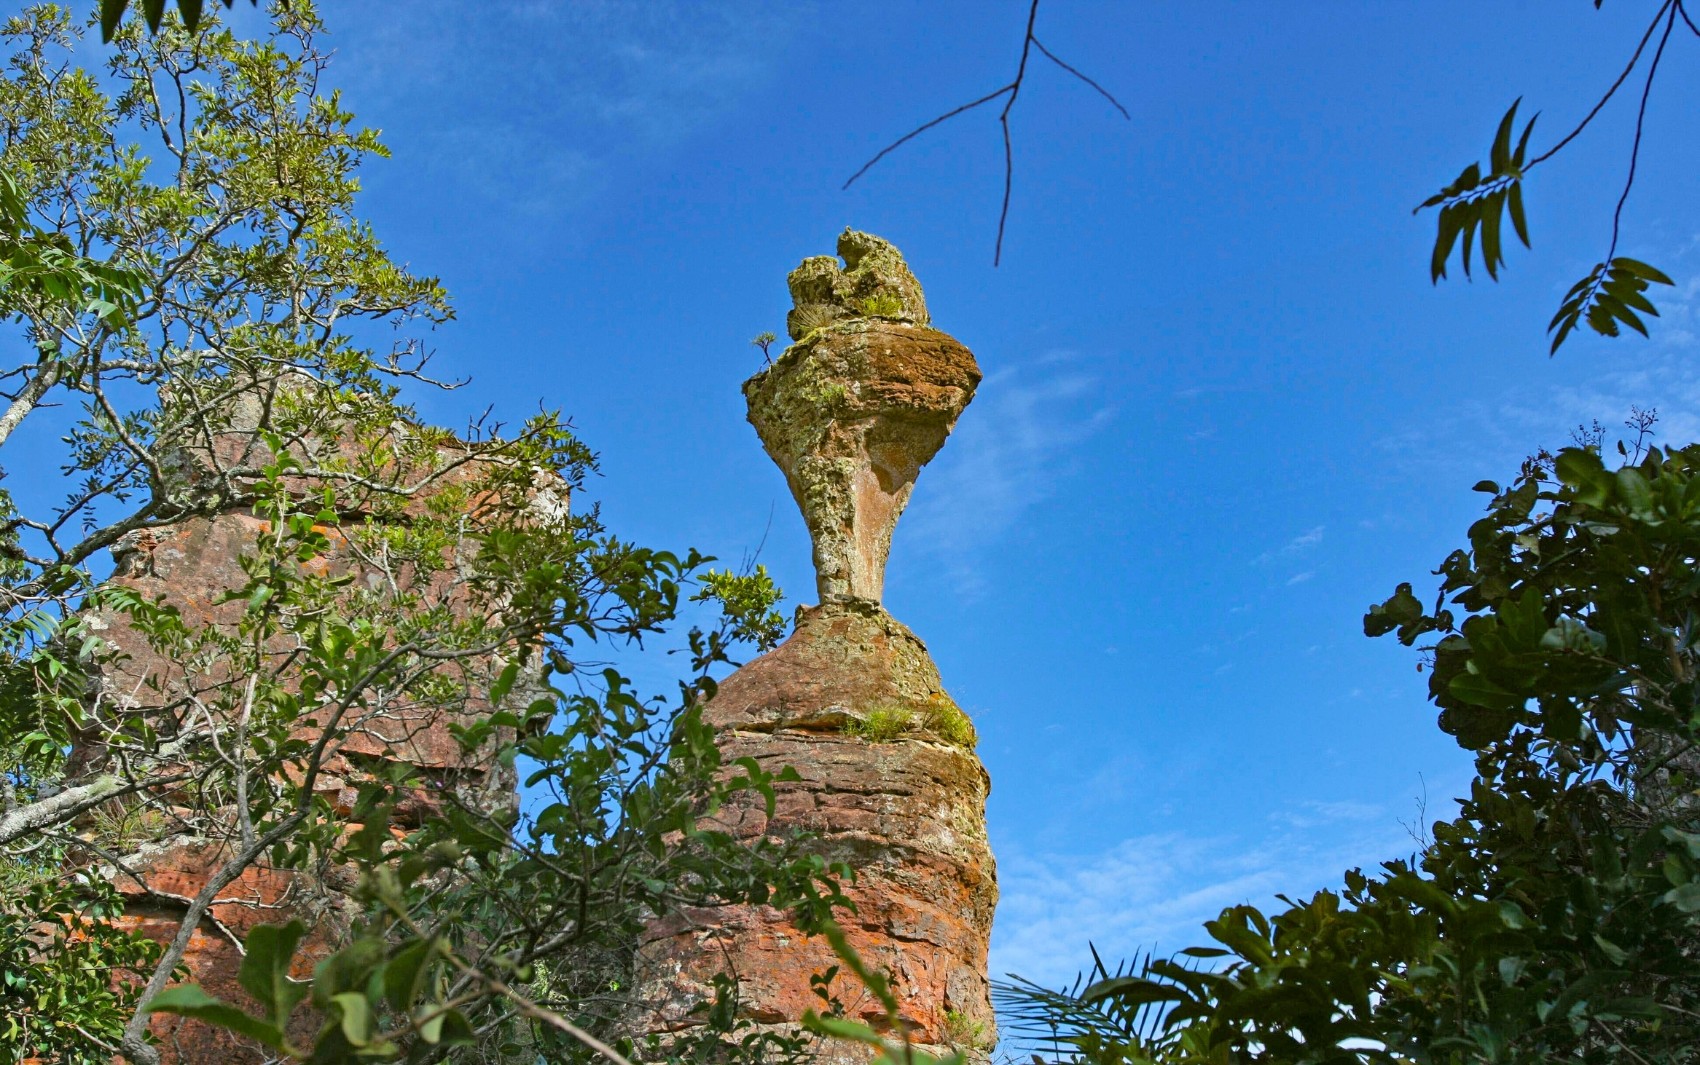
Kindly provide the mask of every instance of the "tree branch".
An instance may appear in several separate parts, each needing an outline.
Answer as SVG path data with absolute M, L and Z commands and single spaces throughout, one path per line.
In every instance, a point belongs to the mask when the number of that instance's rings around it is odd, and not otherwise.
M 1004 182 L 994 254 L 994 267 L 999 266 L 1012 193 L 1013 177 L 1013 151 L 1009 117 L 1024 84 L 1030 52 L 1035 48 L 1065 71 L 1080 79 L 1103 96 L 1126 118 L 1132 119 L 1127 109 L 1111 94 L 1095 81 L 1048 50 L 1036 38 L 1034 31 L 1040 0 L 1032 0 L 1016 74 L 1011 82 L 984 96 L 946 112 L 914 129 L 881 149 L 849 178 L 841 188 L 846 189 L 886 156 L 912 139 L 952 118 L 1004 96 L 1008 97 L 999 116 L 1005 161 Z

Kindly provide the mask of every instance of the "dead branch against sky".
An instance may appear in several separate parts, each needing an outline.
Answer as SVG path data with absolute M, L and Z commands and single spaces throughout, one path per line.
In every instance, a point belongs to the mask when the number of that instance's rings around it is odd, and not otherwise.
M 955 117 L 1002 97 L 1007 97 L 999 117 L 1005 157 L 1004 184 L 994 256 L 994 266 L 999 265 L 1011 196 L 1013 173 L 1013 150 L 1008 119 L 1025 81 L 1030 54 L 1035 49 L 1063 70 L 1077 78 L 1101 95 L 1127 119 L 1131 121 L 1131 114 L 1113 95 L 1097 82 L 1060 58 L 1040 42 L 1033 32 L 1040 0 L 1032 0 L 1017 70 L 1011 82 L 984 96 L 946 112 L 914 129 L 880 150 L 846 181 L 843 188 L 847 189 L 883 158 L 905 143 Z

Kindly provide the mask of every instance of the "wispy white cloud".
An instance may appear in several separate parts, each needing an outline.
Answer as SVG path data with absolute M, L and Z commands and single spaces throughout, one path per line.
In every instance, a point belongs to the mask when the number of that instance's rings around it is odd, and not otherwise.
M 1288 587 L 1292 587 L 1310 580 L 1315 576 L 1315 570 L 1306 570 L 1293 575 L 1285 582 Z
M 345 51 L 334 69 L 363 114 L 427 95 L 445 101 L 432 129 L 409 131 L 410 165 L 439 168 L 468 191 L 501 201 L 509 212 L 550 212 L 577 205 L 603 187 L 605 162 L 621 154 L 667 147 L 732 109 L 744 93 L 766 81 L 809 21 L 810 4 L 747 0 L 704 6 L 668 0 L 594 0 L 470 5 L 454 0 L 413 0 L 401 18 L 386 6 L 340 14 L 333 24 L 349 28 L 340 43 Z
M 1292 557 L 1311 550 L 1323 541 L 1326 526 L 1318 525 L 1305 532 L 1294 537 L 1278 548 L 1263 552 L 1252 561 L 1257 564 L 1266 564 L 1279 559 Z
M 1013 368 L 990 375 L 980 385 L 973 404 L 938 459 L 919 478 L 913 507 L 897 532 L 910 550 L 935 558 L 967 597 L 982 591 L 981 560 L 1029 511 L 1045 501 L 1075 448 L 1114 418 L 1115 408 L 1105 402 L 1096 377 L 1085 371 L 1059 372 L 1054 363 L 1045 369 Z
M 1203 838 L 1161 833 L 1133 837 L 1098 855 L 1029 852 L 1006 846 L 999 850 L 999 875 L 1002 893 L 991 950 L 991 971 L 998 979 L 1011 972 L 1045 983 L 1062 984 L 1090 963 L 1089 941 L 1108 962 L 1150 949 L 1163 953 L 1209 942 L 1201 925 L 1228 906 L 1244 902 L 1271 903 L 1276 892 L 1298 897 L 1337 884 L 1345 870 L 1408 855 L 1416 844 L 1391 810 L 1369 804 L 1349 802 L 1304 802 L 1269 816 L 1270 835 L 1253 842 L 1224 836 Z
M 1606 429 L 1608 445 L 1618 436 L 1633 407 L 1657 409 L 1659 416 L 1654 442 L 1683 446 L 1700 440 L 1700 376 L 1694 372 L 1696 354 L 1700 354 L 1700 270 L 1695 263 L 1700 237 L 1675 253 L 1653 257 L 1678 280 L 1674 288 L 1650 291 L 1662 316 L 1648 319 L 1650 339 L 1631 334 L 1617 340 L 1599 341 L 1579 332 L 1559 358 L 1584 358 L 1589 344 L 1607 345 L 1608 368 L 1588 375 L 1585 381 L 1541 388 L 1522 386 L 1510 394 L 1461 402 L 1449 412 L 1425 418 L 1424 424 L 1391 430 L 1378 443 L 1397 465 L 1413 470 L 1445 469 L 1449 477 L 1488 476 L 1514 471 L 1522 458 L 1542 447 L 1553 449 L 1568 445 L 1575 429 L 1598 423 Z M 1474 442 L 1469 449 L 1458 449 L 1454 443 L 1464 438 Z

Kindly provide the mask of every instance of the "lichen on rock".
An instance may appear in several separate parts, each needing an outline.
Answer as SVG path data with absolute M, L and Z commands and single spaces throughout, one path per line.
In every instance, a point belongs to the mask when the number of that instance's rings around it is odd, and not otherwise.
M 985 969 L 997 878 L 984 824 L 989 778 L 974 751 L 974 725 L 947 693 L 924 644 L 879 603 L 892 532 L 923 467 L 944 442 L 982 377 L 970 351 L 930 325 L 921 290 L 897 249 L 878 237 L 847 230 L 837 243 L 846 268 L 830 257 L 808 258 L 788 279 L 796 303 L 787 325 L 796 344 L 743 385 L 751 422 L 789 484 L 813 539 L 820 605 L 799 610 L 795 632 L 782 644 L 724 679 L 702 713 L 715 728 L 727 766 L 747 758 L 777 777 L 771 801 L 736 801 L 713 813 L 713 827 L 742 838 L 806 835 L 815 854 L 854 867 L 857 880 L 844 888 L 856 907 L 841 923 L 848 942 L 869 965 L 888 974 L 908 1040 L 935 1055 L 957 1048 L 983 1063 L 996 1036 Z M 713 991 L 712 977 L 729 968 L 740 976 L 739 1004 L 747 1017 L 774 1030 L 792 1031 L 803 1011 L 819 1004 L 812 979 L 840 964 L 827 941 L 805 936 L 781 909 L 742 905 L 655 922 L 647 931 L 642 953 L 661 1030 L 688 1026 Z M 866 1065 L 866 1046 L 830 1042 L 820 1053 L 820 1065 Z M 888 1021 L 877 1001 L 860 995 L 852 1015 L 882 1028 Z
M 847 228 L 839 238 L 836 249 L 845 266 L 832 256 L 807 257 L 789 276 L 788 283 L 795 307 L 787 316 L 787 331 L 794 342 L 839 320 L 872 317 L 890 318 L 925 327 L 930 322 L 922 290 L 900 252 L 891 243 L 874 235 Z
M 982 377 L 972 353 L 950 336 L 930 327 L 922 290 L 895 247 L 880 238 L 847 229 L 838 246 L 851 268 L 843 271 L 831 257 L 808 258 L 789 278 L 796 305 L 789 319 L 797 343 L 744 384 L 750 418 L 771 457 L 780 466 L 804 514 L 814 545 L 818 588 L 822 602 L 849 597 L 880 601 L 890 538 L 920 470 L 944 442 Z

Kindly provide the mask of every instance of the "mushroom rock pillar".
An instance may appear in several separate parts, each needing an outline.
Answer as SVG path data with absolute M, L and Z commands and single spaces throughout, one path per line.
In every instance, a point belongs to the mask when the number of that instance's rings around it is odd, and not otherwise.
M 794 766 L 802 780 L 778 786 L 773 817 L 758 803 L 735 812 L 734 830 L 746 836 L 807 832 L 828 860 L 847 860 L 859 875 L 848 893 L 858 912 L 839 917 L 848 940 L 870 965 L 888 972 L 912 1041 L 935 1050 L 956 1047 L 983 1058 L 995 1039 L 986 968 L 997 881 L 983 816 L 990 778 L 974 753 L 974 727 L 947 694 L 922 641 L 884 610 L 880 600 L 893 530 L 923 467 L 943 444 L 982 376 L 970 351 L 930 325 L 920 288 L 895 247 L 877 237 L 847 230 L 837 244 L 845 266 L 829 256 L 808 259 L 788 278 L 796 306 L 787 319 L 793 344 L 779 360 L 744 383 L 750 419 L 803 512 L 813 543 L 820 605 L 800 610 L 795 631 L 783 644 L 728 677 L 706 708 L 728 760 L 750 756 L 771 771 Z M 772 907 L 736 907 L 653 928 L 647 954 L 660 963 L 665 1014 L 684 1024 L 689 1006 L 711 995 L 711 976 L 730 968 L 740 980 L 741 1005 L 755 1021 L 785 1026 L 819 1003 L 808 978 L 837 963 L 825 939 L 805 937 Z M 836 991 L 858 1018 L 880 1027 L 886 1022 L 878 1003 L 841 979 Z M 826 1059 L 839 1062 L 866 1061 L 867 1048 L 835 1043 Z

